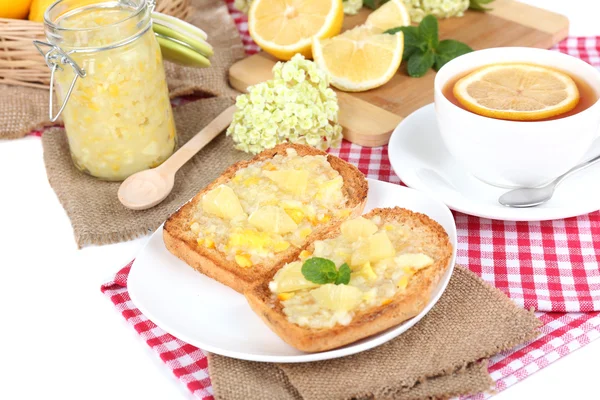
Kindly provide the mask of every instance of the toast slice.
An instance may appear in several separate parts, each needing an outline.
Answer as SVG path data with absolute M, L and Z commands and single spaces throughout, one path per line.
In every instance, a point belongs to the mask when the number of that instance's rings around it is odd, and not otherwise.
M 243 268 L 225 254 L 217 249 L 199 245 L 197 241 L 197 236 L 190 228 L 196 208 L 201 207 L 202 197 L 208 192 L 231 180 L 237 172 L 253 164 L 272 159 L 277 155 L 285 156 L 288 149 L 294 149 L 299 156 L 325 156 L 328 163 L 343 179 L 343 185 L 341 189 L 346 199 L 345 208 L 348 212 L 345 217 L 350 218 L 361 214 L 367 199 L 368 184 L 364 176 L 357 168 L 341 159 L 309 146 L 294 144 L 280 144 L 272 149 L 262 152 L 251 160 L 239 162 L 229 167 L 223 174 L 201 191 L 191 200 L 183 206 L 165 222 L 163 230 L 164 243 L 170 252 L 198 271 L 228 286 L 241 293 L 247 290 L 258 282 L 266 279 L 274 270 L 297 257 L 302 247 L 340 221 L 344 216 L 333 217 L 327 224 L 318 224 L 306 238 L 301 246 L 292 246 L 259 263 L 254 264 L 248 268 Z
M 346 325 L 337 323 L 331 327 L 318 328 L 292 323 L 284 312 L 283 298 L 276 296 L 268 287 L 276 271 L 272 271 L 271 278 L 264 281 L 245 293 L 247 300 L 252 308 L 272 330 L 291 346 L 306 352 L 318 352 L 337 348 L 378 333 L 397 325 L 415 316 L 424 309 L 430 298 L 432 292 L 447 269 L 452 255 L 452 248 L 447 233 L 439 224 L 425 215 L 396 207 L 385 209 L 374 209 L 363 217 L 371 218 L 377 215 L 385 222 L 395 221 L 401 224 L 408 234 L 408 253 L 420 251 L 433 259 L 433 263 L 429 267 L 420 269 L 408 280 L 404 290 L 396 293 L 392 297 L 380 302 L 378 298 L 376 304 L 363 309 L 356 309 L 355 313 Z M 339 237 L 341 233 L 339 224 L 321 234 L 316 240 L 320 240 Z M 306 250 L 310 255 L 315 249 L 314 241 L 307 246 Z M 403 254 L 404 250 L 400 250 L 395 255 Z

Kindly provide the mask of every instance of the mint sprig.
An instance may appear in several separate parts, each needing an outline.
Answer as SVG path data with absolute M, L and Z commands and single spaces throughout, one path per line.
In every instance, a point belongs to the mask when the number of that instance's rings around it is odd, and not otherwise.
M 435 55 L 431 49 L 428 49 L 424 52 L 416 52 L 412 55 L 408 61 L 407 65 L 407 69 L 410 76 L 415 77 L 420 77 L 426 74 L 427 71 L 434 65 L 435 61 Z
M 301 271 L 305 279 L 314 283 L 323 284 L 333 283 L 337 285 L 342 284 L 348 284 L 350 280 L 350 275 L 351 271 L 349 267 L 346 263 L 342 264 L 338 270 L 333 261 L 323 258 L 317 257 L 313 257 L 304 261 Z
M 425 42 L 428 49 L 436 49 L 439 43 L 439 39 L 438 35 L 439 33 L 438 22 L 436 18 L 432 15 L 427 15 L 420 23 L 418 29 L 419 36 L 421 41 Z
M 351 276 L 351 270 L 349 266 L 345 263 L 340 266 L 340 267 L 338 271 L 338 275 L 334 283 L 337 285 L 344 284 L 348 284 L 350 280 Z
M 363 0 L 363 5 L 373 10 L 376 9 L 388 1 L 390 0 Z
M 436 50 L 436 55 L 434 68 L 437 72 L 442 66 L 454 58 L 460 55 L 468 53 L 473 51 L 469 46 L 459 41 L 453 40 L 442 40 Z
M 473 51 L 469 46 L 461 42 L 454 40 L 445 40 L 439 41 L 438 22 L 434 16 L 428 14 L 421 22 L 418 27 L 414 26 L 404 26 L 390 29 L 384 32 L 392 35 L 398 32 L 403 32 L 404 38 L 404 45 L 403 60 L 407 62 L 407 66 L 408 74 L 412 77 L 420 77 L 426 74 L 429 69 L 433 67 L 436 71 L 449 61 L 459 56 Z

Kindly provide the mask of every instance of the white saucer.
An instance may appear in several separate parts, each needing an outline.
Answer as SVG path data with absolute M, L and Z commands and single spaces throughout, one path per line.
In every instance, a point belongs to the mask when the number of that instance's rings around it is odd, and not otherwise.
M 508 190 L 486 184 L 473 176 L 455 159 L 450 155 L 443 142 L 438 129 L 434 105 L 433 103 L 417 110 L 404 119 L 394 131 L 390 139 L 388 150 L 391 166 L 400 179 L 409 187 L 428 192 L 442 201 L 451 209 L 475 216 L 501 220 L 524 221 L 537 221 L 566 218 L 589 213 L 600 209 L 600 164 L 588 168 L 566 179 L 557 189 L 552 199 L 545 204 L 537 207 L 519 209 L 502 206 L 496 199 Z M 596 141 L 583 159 L 588 159 L 600 153 L 600 139 Z M 576 127 L 573 127 L 573 134 L 576 134 Z
M 162 226 L 156 231 L 134 261 L 128 280 L 128 288 L 131 299 L 141 312 L 157 325 L 177 338 L 209 352 L 245 360 L 286 363 L 316 361 L 346 356 L 367 350 L 387 342 L 406 331 L 420 320 L 430 310 L 440 297 L 448 284 L 454 266 L 457 244 L 456 226 L 451 212 L 443 203 L 427 194 L 394 184 L 369 179 L 369 192 L 365 212 L 373 208 L 398 206 L 422 213 L 437 221 L 446 230 L 454 250 L 449 267 L 433 292 L 427 305 L 417 316 L 393 328 L 338 349 L 317 353 L 304 353 L 287 344 L 268 328 L 252 310 L 242 295 L 196 271 L 170 253 L 163 243 Z

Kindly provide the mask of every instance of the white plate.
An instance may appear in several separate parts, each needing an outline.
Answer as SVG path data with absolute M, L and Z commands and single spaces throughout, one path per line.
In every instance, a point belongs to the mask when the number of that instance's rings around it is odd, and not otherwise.
M 433 103 L 417 110 L 404 119 L 394 131 L 390 139 L 388 150 L 390 162 L 394 171 L 407 186 L 430 193 L 454 210 L 477 216 L 501 220 L 524 221 L 536 221 L 566 218 L 589 213 L 600 209 L 600 164 L 588 168 L 566 179 L 557 189 L 552 199 L 545 204 L 537 207 L 519 209 L 502 206 L 496 199 L 508 190 L 489 185 L 479 180 L 472 175 L 455 159 L 451 156 L 442 141 L 437 124 L 434 105 Z M 600 153 L 600 140 L 597 140 L 584 158 L 584 160 Z
M 442 203 L 426 194 L 397 185 L 369 179 L 369 195 L 365 212 L 373 208 L 398 206 L 423 213 L 440 223 L 447 232 L 454 249 L 449 268 L 437 288 L 433 292 L 430 302 L 420 314 L 398 326 L 340 349 L 312 354 L 302 352 L 288 345 L 269 329 L 251 309 L 242 295 L 227 287 L 195 271 L 170 253 L 164 246 L 161 226 L 154 234 L 134 262 L 128 280 L 129 293 L 134 304 L 154 323 L 177 338 L 207 351 L 239 359 L 269 362 L 305 362 L 335 358 L 357 353 L 382 344 L 406 331 L 422 318 L 435 304 L 447 286 L 454 264 L 457 244 L 455 223 L 450 210 Z

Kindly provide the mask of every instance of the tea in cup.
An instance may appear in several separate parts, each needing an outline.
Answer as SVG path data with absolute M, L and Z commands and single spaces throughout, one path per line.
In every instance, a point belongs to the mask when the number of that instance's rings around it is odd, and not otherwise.
M 578 163 L 597 137 L 600 124 L 600 72 L 582 60 L 554 51 L 529 48 L 506 47 L 476 51 L 451 60 L 437 73 L 434 85 L 436 116 L 443 141 L 451 154 L 475 176 L 486 183 L 503 187 L 533 187 L 541 185 L 564 173 Z

